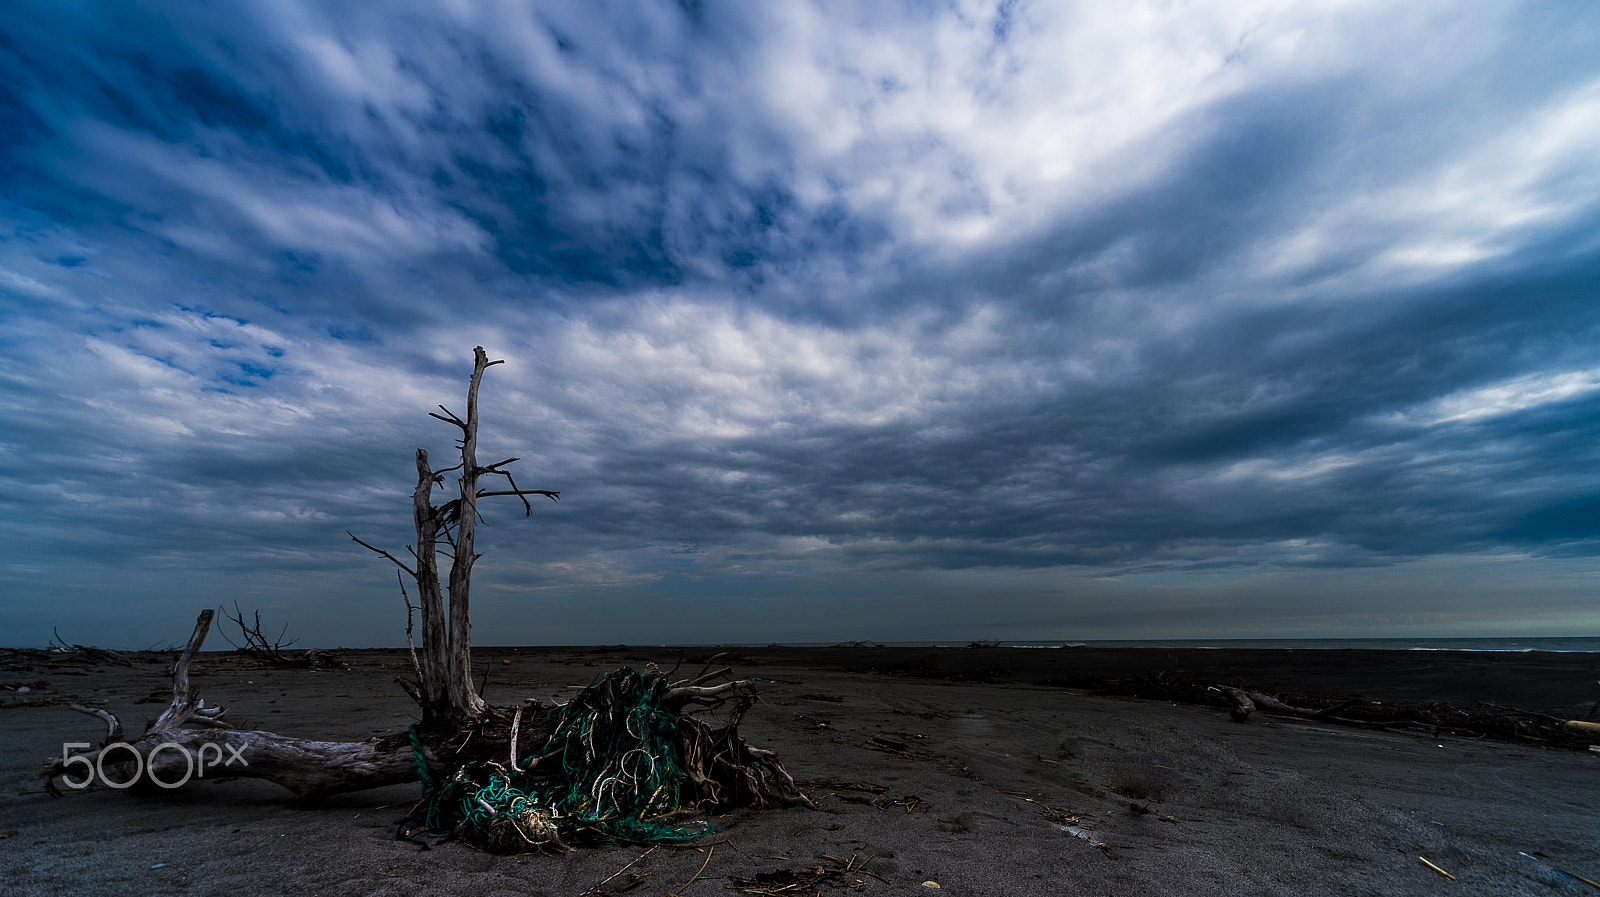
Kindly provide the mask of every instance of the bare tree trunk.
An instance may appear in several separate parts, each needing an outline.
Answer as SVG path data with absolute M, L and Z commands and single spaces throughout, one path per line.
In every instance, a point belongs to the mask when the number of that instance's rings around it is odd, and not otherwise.
M 448 698 L 452 711 L 463 716 L 475 716 L 483 711 L 485 704 L 474 688 L 471 679 L 470 624 L 470 576 L 477 556 L 474 551 L 475 540 L 477 481 L 480 471 L 476 457 L 478 417 L 478 393 L 484 369 L 501 361 L 489 362 L 483 347 L 474 347 L 474 368 L 469 387 L 465 422 L 462 426 L 460 488 L 457 535 L 449 579 L 449 663 Z
M 419 688 L 415 696 L 422 708 L 425 728 L 444 727 L 480 716 L 487 706 L 472 685 L 470 639 L 470 579 L 475 560 L 476 499 L 485 496 L 515 496 L 521 500 L 527 513 L 532 514 L 528 495 L 542 495 L 557 501 L 558 491 L 519 489 L 505 467 L 519 459 L 513 458 L 484 466 L 477 462 L 478 395 L 484 370 L 502 361 L 488 359 L 483 347 L 474 347 L 474 369 L 469 382 L 465 420 L 439 405 L 440 413 L 430 412 L 430 416 L 458 427 L 461 432 L 459 466 L 433 470 L 426 450 L 419 448 L 416 453 L 417 485 L 413 494 L 413 518 L 418 542 L 412 550 L 416 568 L 350 534 L 353 540 L 392 561 L 417 582 L 421 607 L 423 644 Z M 431 504 L 432 487 L 443 482 L 444 474 L 459 470 L 459 497 L 438 507 Z M 446 589 L 441 585 L 437 558 L 439 542 L 444 541 L 452 558 Z M 478 488 L 479 477 L 485 474 L 505 476 L 512 487 L 508 490 L 486 491 Z
M 422 627 L 421 703 L 426 722 L 432 722 L 432 717 L 449 704 L 445 687 L 447 664 L 446 624 L 440 588 L 436 553 L 440 516 L 431 504 L 431 489 L 438 478 L 429 465 L 429 457 L 426 449 L 418 448 L 416 454 L 418 481 L 413 500 L 417 544 L 414 551 L 417 563 L 413 575 L 418 587 Z

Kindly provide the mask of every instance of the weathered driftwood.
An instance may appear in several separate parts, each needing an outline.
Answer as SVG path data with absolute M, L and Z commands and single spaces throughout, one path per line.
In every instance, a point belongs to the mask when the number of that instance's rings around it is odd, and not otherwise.
M 1245 722 L 1256 709 L 1256 704 L 1249 694 L 1240 689 L 1231 687 L 1226 687 L 1221 690 L 1231 705 L 1230 712 L 1232 719 L 1236 722 Z
M 214 613 L 210 608 L 200 613 L 193 633 L 174 666 L 173 700 L 157 720 L 138 739 L 126 740 L 121 722 L 107 710 L 73 705 L 74 709 L 101 717 L 109 731 L 100 748 L 55 759 L 43 772 L 49 790 L 59 795 L 58 778 L 71 788 L 129 787 L 141 790 L 178 787 L 194 778 L 260 778 L 280 784 L 298 795 L 309 796 L 364 789 L 415 780 L 418 772 L 405 733 L 349 743 L 292 738 L 265 731 L 240 731 L 226 728 L 224 708 L 207 706 L 189 687 L 189 668 L 209 629 Z
M 132 662 L 121 653 L 116 651 L 78 644 L 68 644 L 60 635 L 58 629 L 53 629 L 53 640 L 50 646 L 50 651 L 57 654 L 75 655 L 90 662 L 123 666 L 131 666 Z
M 1581 720 L 1565 720 L 1562 724 L 1567 729 L 1592 738 L 1600 739 L 1600 723 Z
M 1244 722 L 1257 709 L 1274 715 L 1311 719 L 1329 719 L 1337 712 L 1355 703 L 1359 699 L 1349 699 L 1330 707 L 1318 710 L 1292 706 L 1270 695 L 1229 686 L 1216 686 L 1230 704 L 1230 713 L 1235 722 Z

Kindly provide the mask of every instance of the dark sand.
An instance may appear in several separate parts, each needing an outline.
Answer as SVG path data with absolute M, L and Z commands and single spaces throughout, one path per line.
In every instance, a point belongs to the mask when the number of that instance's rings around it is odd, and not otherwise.
M 882 795 L 821 786 L 812 793 L 822 811 L 791 809 L 719 818 L 699 849 L 657 849 L 628 871 L 648 875 L 630 894 L 675 893 L 705 865 L 684 895 L 731 894 L 728 878 L 871 856 L 863 894 L 1042 895 L 1159 895 L 1600 894 L 1553 866 L 1600 881 L 1600 754 L 1261 718 L 1237 725 L 1217 708 L 1085 695 L 1081 687 L 1034 684 L 1128 677 L 1166 670 L 1264 690 L 1357 694 L 1380 700 L 1484 701 L 1580 717 L 1600 698 L 1600 657 L 1578 655 L 1344 651 L 1172 651 L 1160 649 L 738 649 L 738 673 L 763 679 L 763 698 L 742 726 L 752 744 L 777 749 L 796 778 L 882 786 Z M 303 804 L 275 786 L 255 782 L 201 783 L 155 799 L 98 791 L 55 799 L 36 793 L 38 768 L 65 741 L 99 741 L 102 724 L 63 706 L 18 706 L 66 699 L 102 702 L 136 732 L 170 696 L 169 669 L 152 661 L 133 668 L 46 666 L 0 673 L 0 684 L 33 684 L 26 696 L 0 689 L 0 834 L 0 888 L 2 894 L 518 894 L 579 895 L 642 855 L 644 847 L 589 848 L 558 857 L 495 857 L 449 843 L 427 850 L 393 839 L 394 822 L 418 794 L 414 784 Z M 201 655 L 193 685 L 241 725 L 308 737 L 353 739 L 406 726 L 413 707 L 391 680 L 410 668 L 402 652 L 348 652 L 349 669 L 321 672 L 247 668 L 231 655 Z M 479 649 L 474 658 L 491 669 L 486 698 L 499 703 L 564 697 L 614 666 L 670 665 L 693 650 L 615 649 Z M 1078 817 L 1071 831 L 1039 814 L 1047 807 Z M 1454 882 L 1422 864 L 1420 855 L 1455 875 Z

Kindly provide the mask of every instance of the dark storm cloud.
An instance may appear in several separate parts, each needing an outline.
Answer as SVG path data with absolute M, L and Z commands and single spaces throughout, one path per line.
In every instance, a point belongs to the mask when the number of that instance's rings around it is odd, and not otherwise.
M 1600 331 L 1600 67 L 1591 59 L 1598 21 L 1583 8 L 1377 6 L 1359 10 L 1203 4 L 1127 16 L 1097 5 L 957 4 L 948 9 L 832 6 L 399 4 L 363 7 L 276 3 L 217 10 L 23 4 L 0 25 L 0 414 L 7 595 L 54 589 L 122 626 L 224 592 L 304 616 L 336 640 L 390 642 L 386 569 L 344 535 L 404 545 L 413 447 L 448 455 L 450 432 L 425 413 L 458 402 L 472 344 L 508 360 L 486 379 L 484 455 L 525 457 L 519 483 L 563 490 L 561 505 L 488 510 L 482 607 L 509 640 L 558 640 L 596 632 L 561 601 L 597 602 L 637 628 L 615 637 L 723 637 L 682 620 L 726 620 L 726 638 L 855 637 L 822 623 L 843 606 L 878 638 L 995 626 L 1127 629 L 1142 613 L 1220 633 L 1232 625 L 1360 628 L 1407 616 L 1465 626 L 1593 626 L 1568 583 L 1600 547 L 1596 440 Z M 1485 582 L 1503 589 L 1523 569 L 1523 616 L 1500 617 Z M 41 610 L 0 601 L 7 631 L 43 632 Z

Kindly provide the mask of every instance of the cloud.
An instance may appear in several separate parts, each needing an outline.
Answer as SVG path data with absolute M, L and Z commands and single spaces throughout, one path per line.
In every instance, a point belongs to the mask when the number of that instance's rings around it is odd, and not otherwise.
M 1465 588 L 1478 562 L 1524 577 L 1530 619 L 1579 619 L 1564 572 L 1594 555 L 1596 282 L 1600 188 L 1593 163 L 1600 79 L 1594 15 L 1520 5 L 1208 3 L 1138 7 L 1002 2 L 890 7 L 798 2 L 772 5 L 268 4 L 151 13 L 114 4 L 16 12 L 0 31 L 0 340 L 0 500 L 8 512 L 0 584 L 20 595 L 49 583 L 122 622 L 212 593 L 245 593 L 368 641 L 393 601 L 384 570 L 343 535 L 403 546 L 415 446 L 448 455 L 450 432 L 426 411 L 459 402 L 471 345 L 508 360 L 485 380 L 485 454 L 524 456 L 518 481 L 564 492 L 560 506 L 489 509 L 483 589 L 502 632 L 559 619 L 530 641 L 595 630 L 560 601 L 601 601 L 668 628 L 710 606 L 739 638 L 858 637 L 811 621 L 849 596 L 862 620 L 903 621 L 911 594 L 942 596 L 918 633 L 1071 619 L 1113 634 L 1154 613 L 1214 632 L 1268 618 L 1296 632 L 1317 620 L 1446 619 L 1449 603 L 1395 571 L 1428 570 Z M 1449 626 L 1516 626 L 1476 598 Z M 39 632 L 43 612 L 0 600 L 9 631 Z M 1268 607 L 1273 582 L 1313 596 L 1305 608 Z

